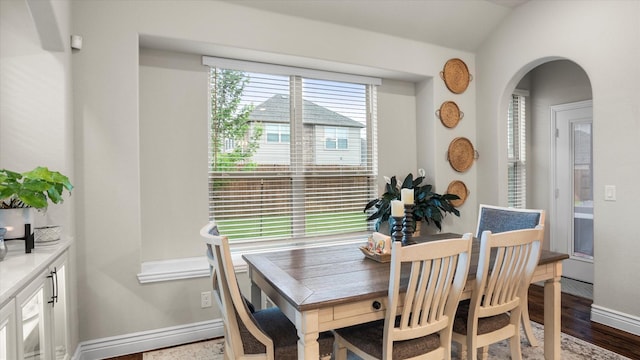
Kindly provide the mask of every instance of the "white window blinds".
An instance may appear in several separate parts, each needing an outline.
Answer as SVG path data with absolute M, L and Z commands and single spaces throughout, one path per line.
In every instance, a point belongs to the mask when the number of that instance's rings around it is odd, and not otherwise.
M 368 200 L 376 196 L 376 176 L 377 170 L 375 122 L 376 110 L 376 79 L 347 75 L 348 81 L 341 81 L 341 75 L 318 71 L 205 57 L 203 62 L 210 67 L 210 96 L 211 102 L 209 175 L 210 199 L 209 216 L 218 223 L 221 232 L 233 242 L 282 241 L 286 242 L 320 238 L 345 239 L 367 230 L 368 224 L 363 209 Z M 235 144 L 232 149 L 227 144 Z
M 526 208 L 526 106 L 524 93 L 517 93 L 512 95 L 508 113 L 507 138 L 508 144 L 508 206 L 516 208 Z

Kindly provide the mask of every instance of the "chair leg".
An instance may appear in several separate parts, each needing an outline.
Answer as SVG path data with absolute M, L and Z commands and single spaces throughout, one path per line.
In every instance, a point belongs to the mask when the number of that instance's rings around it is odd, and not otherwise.
M 461 345 L 460 348 L 460 360 L 463 360 L 467 358 L 467 347 L 463 345 Z
M 486 360 L 490 359 L 489 358 L 488 352 L 489 348 L 489 346 L 485 346 L 480 349 L 482 352 L 482 354 L 481 359 Z
M 540 344 L 539 343 L 533 332 L 532 325 L 531 327 L 531 322 L 528 317 L 528 311 L 524 311 L 523 314 L 522 318 L 523 324 L 523 329 L 525 333 L 525 335 L 531 347 L 536 347 Z
M 513 336 L 509 339 L 509 345 L 511 352 L 511 359 L 514 360 L 522 360 L 522 355 L 520 341 L 519 328 L 515 335 Z
M 223 358 L 225 360 L 231 360 L 231 348 L 229 344 L 228 344 L 226 340 L 228 338 L 225 338 L 225 345 L 224 349 Z
M 336 338 L 334 341 L 334 347 L 333 351 L 335 360 L 346 360 L 347 358 L 347 348 Z
M 466 357 L 469 360 L 477 360 L 478 349 L 476 346 L 477 343 L 475 338 L 472 336 L 467 336 L 467 343 L 465 347 Z
M 536 347 L 539 345 L 538 341 L 533 332 L 530 319 L 529 317 L 528 306 L 523 306 L 522 311 L 522 322 L 525 335 L 531 347 Z M 527 301 L 528 301 L 526 295 L 523 299 L 524 304 L 528 304 Z

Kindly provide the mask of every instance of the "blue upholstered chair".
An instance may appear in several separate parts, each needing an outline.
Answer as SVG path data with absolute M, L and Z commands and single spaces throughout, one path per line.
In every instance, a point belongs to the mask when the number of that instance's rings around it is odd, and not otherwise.
M 545 220 L 545 211 L 537 209 L 521 209 L 480 204 L 476 233 L 476 236 L 479 240 L 483 231 L 490 231 L 494 234 L 508 231 L 534 228 L 539 225 L 544 226 Z M 531 346 L 537 346 L 538 342 L 533 333 L 529 316 L 528 307 L 524 306 L 522 310 L 522 322 L 527 339 Z M 526 294 L 523 302 L 527 302 Z
M 538 225 L 544 225 L 545 218 L 545 214 L 544 210 L 530 209 L 520 209 L 494 206 L 481 204 L 480 206 L 476 233 L 476 237 L 480 238 L 483 231 L 489 230 L 493 233 L 498 233 L 508 231 L 534 228 Z

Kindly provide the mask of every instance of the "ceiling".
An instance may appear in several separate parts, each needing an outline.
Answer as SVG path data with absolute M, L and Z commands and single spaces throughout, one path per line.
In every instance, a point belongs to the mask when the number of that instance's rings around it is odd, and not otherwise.
M 466 51 L 475 52 L 482 43 L 512 10 L 528 0 L 227 0 L 231 3 L 277 13 L 346 26 Z

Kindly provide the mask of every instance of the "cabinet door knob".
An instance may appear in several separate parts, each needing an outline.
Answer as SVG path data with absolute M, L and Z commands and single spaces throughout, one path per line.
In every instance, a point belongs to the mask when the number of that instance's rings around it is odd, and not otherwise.
M 372 303 L 372 307 L 376 310 L 380 310 L 382 306 L 380 302 L 376 300 Z

